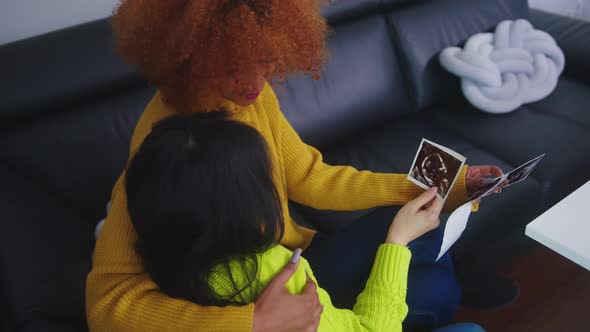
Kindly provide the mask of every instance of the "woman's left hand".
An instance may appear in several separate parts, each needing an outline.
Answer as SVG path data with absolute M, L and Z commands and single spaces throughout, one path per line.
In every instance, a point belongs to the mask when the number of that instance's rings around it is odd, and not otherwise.
M 482 166 L 472 166 L 468 167 L 465 181 L 469 197 L 471 197 L 477 192 L 482 189 L 486 187 L 486 178 L 495 178 L 503 175 L 502 169 L 496 166 L 488 165 Z

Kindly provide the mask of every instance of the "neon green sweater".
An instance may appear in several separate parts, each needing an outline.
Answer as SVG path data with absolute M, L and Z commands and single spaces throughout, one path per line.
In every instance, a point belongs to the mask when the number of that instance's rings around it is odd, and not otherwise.
M 320 301 L 324 307 L 319 326 L 318 332 L 345 332 L 349 331 L 360 332 L 365 331 L 369 332 L 384 331 L 391 332 L 402 331 L 402 322 L 407 315 L 408 309 L 405 300 L 407 288 L 407 278 L 411 252 L 405 247 L 392 244 L 382 244 L 378 249 L 372 271 L 363 291 L 358 297 L 353 310 L 339 309 L 333 306 L 329 294 L 318 285 L 317 290 Z M 257 256 L 259 266 L 256 278 L 250 287 L 242 294 L 245 299 L 256 298 L 275 275 L 282 270 L 291 257 L 292 252 L 281 245 L 278 245 Z M 317 281 L 307 261 L 302 257 L 298 269 L 285 286 L 291 294 L 301 294 L 306 284 L 306 277 L 305 270 L 309 272 L 311 278 L 317 285 Z M 227 271 L 218 268 L 212 275 L 210 281 L 211 286 L 220 294 L 232 294 L 233 288 Z M 237 264 L 230 263 L 232 274 L 238 287 L 243 288 L 246 284 L 246 278 L 238 272 Z

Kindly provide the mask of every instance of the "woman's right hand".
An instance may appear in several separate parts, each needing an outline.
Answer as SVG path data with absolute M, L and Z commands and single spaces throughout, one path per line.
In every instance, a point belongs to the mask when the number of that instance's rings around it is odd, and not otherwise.
M 297 249 L 293 255 L 290 262 L 272 279 L 255 303 L 254 313 L 252 327 L 252 332 L 272 332 L 276 331 L 295 332 L 315 332 L 318 328 L 321 317 L 323 311 L 323 307 L 319 300 L 316 284 L 308 275 L 305 289 L 301 295 L 291 295 L 284 286 L 296 271 L 299 265 L 299 258 L 301 253 L 301 249 Z
M 389 229 L 385 243 L 397 244 L 407 246 L 409 242 L 438 227 L 440 223 L 439 217 L 445 202 L 436 196 L 438 188 L 434 187 L 424 193 L 408 203 L 401 208 L 395 217 Z

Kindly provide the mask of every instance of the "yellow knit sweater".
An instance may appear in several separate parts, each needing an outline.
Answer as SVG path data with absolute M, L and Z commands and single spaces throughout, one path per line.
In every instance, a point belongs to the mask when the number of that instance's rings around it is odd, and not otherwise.
M 128 214 L 124 183 L 124 171 L 116 183 L 112 193 L 112 207 L 97 242 L 93 258 L 93 267 L 87 279 L 86 299 L 88 324 L 92 331 L 251 331 L 254 304 L 241 307 L 202 307 L 189 302 L 170 298 L 161 293 L 145 271 L 134 247 L 137 237 Z M 227 102 L 224 106 L 234 113 L 237 119 L 254 127 L 266 138 L 273 163 L 275 180 L 285 215 L 285 234 L 281 243 L 288 248 L 307 248 L 314 234 L 312 230 L 300 226 L 290 218 L 287 206 L 288 199 L 319 209 L 336 210 L 357 210 L 381 206 L 402 205 L 419 195 L 423 190 L 406 179 L 406 174 L 383 174 L 357 170 L 348 166 L 330 166 L 324 163 L 320 152 L 302 142 L 297 134 L 280 111 L 278 102 L 271 88 L 267 85 L 254 105 L 242 107 Z M 158 92 L 149 104 L 140 119 L 134 132 L 130 149 L 131 156 L 135 153 L 155 123 L 173 114 L 175 110 L 165 103 Z M 453 208 L 468 201 L 465 185 L 466 167 L 461 173 L 447 200 L 447 208 Z

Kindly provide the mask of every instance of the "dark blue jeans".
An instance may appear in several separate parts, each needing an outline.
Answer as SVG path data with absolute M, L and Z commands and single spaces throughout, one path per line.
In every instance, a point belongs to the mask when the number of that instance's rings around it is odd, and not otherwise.
M 341 232 L 332 234 L 318 233 L 304 255 L 308 259 L 320 286 L 329 293 L 336 307 L 352 309 L 357 296 L 363 289 L 370 273 L 377 249 L 384 241 L 389 227 L 398 209 L 393 208 L 380 208 L 361 218 Z M 454 267 L 449 253 L 445 254 L 439 261 L 435 263 L 442 239 L 441 229 L 437 229 L 426 234 L 408 244 L 412 254 L 409 272 L 407 299 L 409 313 L 404 323 L 405 330 L 428 331 L 446 324 L 451 321 L 460 303 L 461 291 L 454 274 Z

